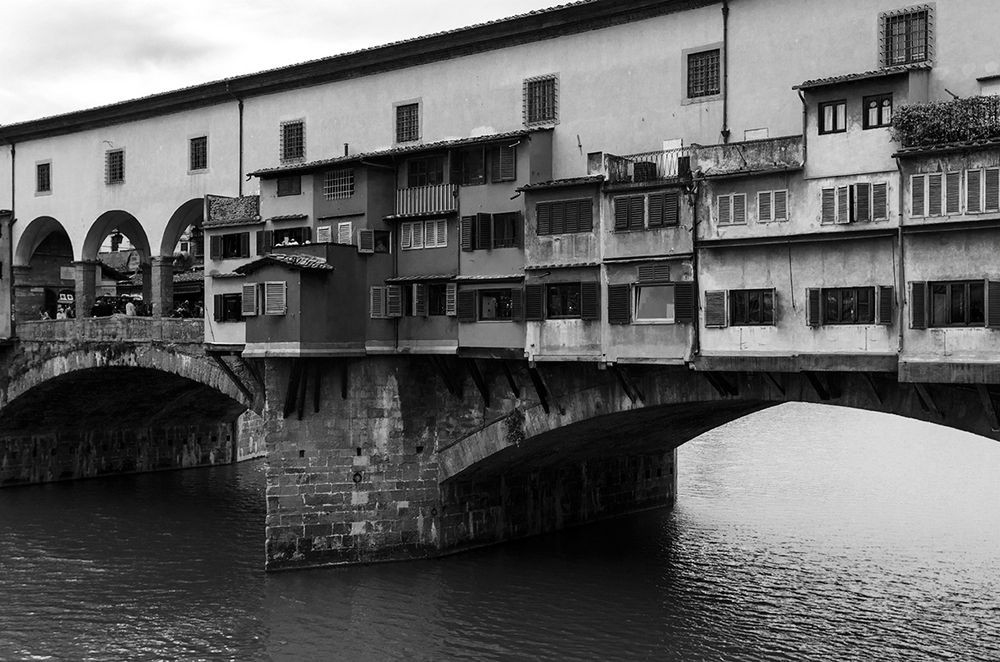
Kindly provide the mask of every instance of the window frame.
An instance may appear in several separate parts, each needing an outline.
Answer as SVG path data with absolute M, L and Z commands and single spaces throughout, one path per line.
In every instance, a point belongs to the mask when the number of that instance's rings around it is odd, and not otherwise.
M 842 287 L 820 288 L 821 314 L 820 324 L 826 326 L 863 325 L 871 325 L 876 324 L 876 286 L 860 286 L 858 287 Z M 853 319 L 844 319 L 844 298 L 848 293 L 853 297 Z M 859 313 L 862 292 L 868 300 L 868 314 L 864 320 Z M 830 319 L 832 308 L 828 305 L 831 295 L 836 301 L 835 319 Z
M 351 198 L 355 192 L 355 173 L 353 168 L 340 168 L 323 171 L 322 193 L 325 200 L 335 200 Z
M 847 132 L 848 117 L 847 110 L 847 99 L 841 99 L 835 100 L 819 102 L 817 106 L 817 126 L 819 135 L 827 135 L 843 133 Z M 833 118 L 833 127 L 831 128 L 826 125 L 825 119 L 825 110 L 828 108 L 834 108 Z M 838 126 L 838 119 L 837 108 L 841 108 L 843 112 L 843 126 Z
M 666 282 L 658 282 L 644 283 L 640 282 L 632 285 L 632 309 L 631 324 L 677 324 L 675 284 Z M 673 309 L 673 315 L 666 317 L 647 318 L 640 316 L 640 306 L 643 289 L 661 289 L 659 288 L 669 289 L 670 293 L 670 301 L 667 305 Z
M 445 155 L 441 154 L 436 154 L 407 159 L 406 164 L 406 172 L 407 184 L 406 188 L 415 188 L 425 186 L 434 186 L 446 184 L 446 178 Z M 440 181 L 432 182 L 433 177 L 428 176 L 432 173 L 435 174 L 440 174 Z M 422 165 L 422 169 L 418 171 L 413 167 L 418 163 Z M 433 164 L 433 168 L 427 167 Z
M 125 183 L 125 148 L 113 148 L 105 151 L 105 185 L 120 185 Z M 113 163 L 115 156 L 120 157 L 117 164 Z
M 35 195 L 51 195 L 52 191 L 52 164 L 51 160 L 38 161 L 35 166 Z M 42 182 L 43 184 L 42 171 L 43 167 L 45 171 L 44 181 L 45 185 L 43 189 Z
M 594 217 L 594 197 L 580 197 L 552 200 L 543 200 L 535 203 L 534 210 L 535 231 L 537 236 L 555 236 L 567 234 L 593 233 L 595 228 Z M 560 208 L 556 206 L 560 204 L 563 217 L 563 229 L 560 233 L 554 230 L 552 220 L 555 210 Z M 567 229 L 568 221 L 568 205 L 573 205 L 577 212 L 575 230 Z M 548 209 L 549 219 L 548 231 L 543 232 L 539 219 L 541 209 Z M 580 211 L 587 208 L 590 210 L 588 218 L 584 219 L 580 215 Z M 588 220 L 590 227 L 583 229 L 579 228 L 581 220 Z
M 775 326 L 777 317 L 775 304 L 776 294 L 774 288 L 750 288 L 748 289 L 729 290 L 727 300 L 728 326 Z M 750 304 L 754 298 L 759 298 L 760 303 L 761 319 L 755 322 L 750 319 Z M 746 297 L 745 314 L 741 316 L 737 315 L 738 300 Z M 770 312 L 765 303 L 767 295 L 770 295 Z M 766 318 L 769 311 L 770 319 Z
M 429 282 L 426 284 L 427 312 L 427 316 L 447 316 L 448 282 Z
M 209 158 L 208 153 L 208 135 L 202 135 L 189 138 L 188 163 L 188 174 L 200 174 L 208 171 Z M 196 155 L 199 159 L 203 159 L 203 163 L 200 166 L 196 161 Z
M 682 71 L 682 82 L 685 92 L 684 103 L 695 103 L 720 99 L 723 93 L 724 79 L 724 59 L 723 55 L 724 47 L 723 43 L 717 43 L 682 51 L 683 64 Z M 700 80 L 693 81 L 692 77 L 701 66 L 697 58 L 709 59 L 714 57 L 714 77 L 708 68 L 704 66 L 705 75 L 699 76 Z M 699 83 L 700 87 L 692 87 L 693 82 Z
M 393 103 L 393 132 L 395 144 L 409 143 L 419 141 L 421 137 L 421 99 L 410 99 Z M 412 111 L 412 117 L 406 115 Z
M 927 281 L 927 328 L 973 328 L 986 326 L 987 316 L 986 305 L 987 307 L 986 280 L 971 279 L 971 280 L 937 281 Z M 935 292 L 935 287 L 945 287 L 947 300 L 946 317 L 944 321 L 936 319 Z M 953 321 L 952 317 L 954 302 L 954 296 L 953 292 L 957 287 L 962 289 L 964 305 L 963 321 L 959 322 Z M 982 319 L 972 320 L 973 305 L 972 287 L 978 287 Z
M 400 223 L 399 230 L 401 251 L 443 248 L 447 248 L 448 242 L 448 219 L 433 219 L 422 221 L 405 221 Z M 415 231 L 418 226 L 420 230 L 420 245 L 414 245 L 414 239 L 417 235 Z M 443 226 L 443 241 L 438 235 L 438 230 Z
M 927 3 L 880 13 L 879 18 L 879 31 L 881 55 L 880 60 L 883 67 L 891 67 L 932 61 L 934 52 L 934 4 Z M 909 24 L 913 20 L 922 16 L 923 20 L 923 49 L 922 54 L 917 50 L 917 46 L 912 42 L 915 32 Z M 900 21 L 904 22 L 904 33 L 900 35 L 893 35 L 892 27 Z M 895 48 L 897 38 L 904 38 L 903 50 Z M 899 58 L 894 57 L 894 51 L 903 51 L 903 56 Z
M 721 194 L 717 195 L 713 209 L 717 226 L 743 226 L 747 225 L 747 194 L 745 193 L 735 193 Z M 742 198 L 743 210 L 743 216 L 742 221 L 737 221 L 735 211 L 735 202 L 737 198 Z M 722 209 L 721 204 L 721 199 L 727 199 L 729 212 L 727 216 L 728 220 L 723 220 L 721 212 Z
M 872 95 L 863 96 L 862 101 L 862 106 L 863 130 L 867 130 L 881 128 L 887 128 L 891 126 L 893 111 L 893 94 L 889 92 Z M 870 102 L 874 102 L 879 103 L 875 110 L 877 117 L 877 121 L 872 124 L 868 106 Z M 888 109 L 888 113 L 885 112 L 885 106 L 878 102 L 886 100 L 887 98 L 889 102 Z
M 513 288 L 498 288 L 476 289 L 476 321 L 481 322 L 509 322 L 514 321 L 513 310 Z M 483 308 L 483 300 L 489 295 L 505 296 L 507 300 L 506 307 L 507 312 L 506 316 L 499 316 L 489 317 L 485 316 Z M 501 309 L 498 306 L 497 310 Z
M 553 125 L 559 122 L 559 73 L 552 73 L 523 79 L 523 124 L 528 127 Z M 539 93 L 539 88 L 543 88 Z
M 545 319 L 582 319 L 582 291 L 581 282 L 577 281 L 575 282 L 549 283 L 544 284 L 544 293 L 543 302 Z M 560 299 L 566 299 L 566 307 L 571 308 L 572 304 L 571 297 L 575 294 L 576 298 L 575 307 L 576 311 L 558 315 L 552 314 L 552 305 L 551 292 L 554 290 L 567 290 L 575 287 L 575 292 L 569 292 L 565 294 L 560 294 Z
M 243 301 L 243 296 L 242 291 L 235 293 L 219 293 L 221 310 L 218 315 L 218 319 L 213 320 L 219 323 L 232 323 L 245 322 L 245 316 L 242 311 Z M 227 316 L 227 305 L 235 309 L 236 313 L 235 317 L 231 316 Z
M 288 163 L 304 161 L 306 154 L 306 143 L 305 118 L 292 119 L 280 122 L 279 153 L 281 163 Z M 289 132 L 298 126 L 298 136 L 290 136 Z
M 289 176 L 276 177 L 275 182 L 276 189 L 275 191 L 276 197 L 286 197 L 302 195 L 302 180 L 301 175 L 287 175 Z M 291 188 L 283 188 L 282 182 L 286 182 L 286 186 Z

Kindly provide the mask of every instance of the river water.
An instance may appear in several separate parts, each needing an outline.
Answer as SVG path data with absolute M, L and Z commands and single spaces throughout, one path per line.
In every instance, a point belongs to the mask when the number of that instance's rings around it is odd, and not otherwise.
M 735 422 L 687 444 L 679 450 L 679 497 L 676 507 L 439 560 L 264 575 L 263 569 L 263 463 L 0 490 L 0 660 L 737 660 L 1000 660 L 1000 443 L 894 417 L 812 405 L 785 405 Z

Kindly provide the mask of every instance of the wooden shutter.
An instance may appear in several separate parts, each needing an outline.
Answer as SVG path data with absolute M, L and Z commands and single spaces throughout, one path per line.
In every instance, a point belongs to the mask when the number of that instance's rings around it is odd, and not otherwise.
M 657 200 L 662 199 L 662 226 L 675 226 L 679 224 L 680 191 L 672 190 L 659 195 L 651 196 L 651 201 L 654 196 Z
M 255 241 L 257 249 L 257 255 L 264 255 L 265 251 L 263 250 L 264 242 L 264 231 L 256 231 L 255 236 Z
M 617 231 L 624 231 L 629 229 L 629 207 L 628 202 L 629 198 L 625 197 L 616 197 L 614 200 L 614 219 L 615 217 L 614 228 Z
M 771 191 L 762 191 L 757 193 L 758 220 L 761 222 L 768 222 L 773 220 L 773 196 Z
M 927 208 L 927 216 L 938 216 L 942 215 L 943 203 L 942 195 L 943 193 L 943 173 L 928 174 Z
M 877 183 L 872 185 L 872 205 L 873 209 L 872 216 L 873 220 L 883 220 L 888 219 L 888 197 L 887 182 Z
M 241 314 L 245 317 L 258 315 L 257 298 L 257 283 L 250 284 L 242 284 Z
M 477 290 L 463 290 L 458 292 L 457 297 L 457 317 L 459 322 L 475 322 L 477 318 L 476 311 L 476 300 Z
M 523 290 L 519 288 L 511 288 L 511 317 L 512 321 L 521 321 L 524 316 L 524 301 Z
M 531 321 L 539 321 L 544 320 L 544 285 L 536 284 L 525 285 L 525 319 Z
M 773 217 L 775 221 L 787 220 L 787 202 L 788 190 L 778 190 L 773 192 L 774 198 L 774 210 Z
M 420 249 L 424 247 L 425 240 L 424 239 L 425 224 L 422 222 L 410 222 L 411 234 L 411 240 L 410 247 L 414 249 Z
M 363 229 L 358 231 L 358 253 L 365 254 L 374 254 L 375 231 L 370 229 Z
M 493 182 L 511 181 L 516 179 L 516 147 L 510 146 L 497 145 L 492 148 L 491 153 L 491 177 Z
M 262 236 L 263 244 L 262 248 L 259 247 L 259 253 L 263 255 L 272 252 L 274 245 L 274 233 L 270 230 L 264 231 Z
M 593 230 L 593 201 L 591 197 L 583 200 L 578 201 L 577 209 L 578 215 L 578 232 L 589 232 Z
M 910 282 L 910 290 L 911 328 L 916 329 L 923 329 L 927 328 L 927 309 L 926 305 L 927 291 L 927 282 Z
M 726 319 L 726 291 L 705 291 L 705 326 L 709 328 L 723 328 L 727 326 Z M 675 316 L 676 314 L 676 291 L 675 293 Z
M 926 181 L 926 175 L 913 175 L 911 178 L 911 193 L 910 204 L 911 216 L 918 217 L 926 216 L 926 197 L 925 193 Z
M 667 263 L 656 263 L 654 264 L 637 266 L 637 277 L 640 283 L 659 282 L 666 282 L 670 280 L 670 265 Z
M 212 236 L 210 239 L 210 258 L 214 260 L 222 259 L 222 236 Z
M 474 250 L 474 226 L 475 216 L 462 216 L 460 224 L 460 229 L 461 249 L 464 251 L 470 251 Z
M 643 230 L 645 226 L 645 196 L 640 195 L 629 197 L 629 228 L 632 230 Z
M 733 202 L 733 224 L 746 224 L 746 194 L 734 194 L 732 198 Z
M 457 312 L 457 283 L 446 283 L 446 316 L 456 316 Z
M 822 323 L 822 291 L 818 288 L 807 288 L 806 293 L 806 325 L 812 327 L 819 327 Z
M 264 315 L 285 315 L 287 311 L 286 283 L 283 281 L 264 282 Z
M 732 224 L 732 197 L 728 195 L 721 195 L 717 197 L 717 220 L 719 224 Z
M 980 213 L 982 210 L 982 174 L 981 170 L 966 170 L 966 207 L 967 213 Z
M 479 250 L 491 248 L 492 228 L 492 216 L 487 213 L 476 213 L 475 248 Z
M 223 318 L 223 310 L 224 308 L 223 297 L 220 293 L 213 296 L 213 319 L 217 322 L 221 322 Z
M 565 202 L 555 202 L 551 204 L 552 224 L 551 230 L 553 234 L 561 234 L 567 232 L 566 223 L 567 209 L 566 211 L 567 203 Z
M 426 317 L 428 314 L 427 284 L 417 283 L 412 286 L 413 315 Z
M 246 258 L 250 256 L 250 250 L 249 246 L 250 240 L 250 232 L 243 232 L 239 234 L 239 243 L 240 257 Z
M 871 220 L 872 214 L 871 212 L 872 188 L 871 184 L 865 183 L 854 184 L 854 219 L 859 222 L 867 222 Z
M 332 227 L 328 225 L 317 226 L 316 235 L 317 243 L 332 243 Z M 353 234 L 349 234 L 346 239 L 346 241 L 341 241 L 340 231 L 340 227 L 345 224 L 338 224 L 338 243 L 344 243 L 351 244 L 352 243 Z M 351 225 L 348 222 L 346 225 Z
M 514 214 L 514 247 L 523 248 L 524 242 L 524 218 L 521 211 L 516 211 Z
M 652 194 L 648 196 L 648 203 L 649 213 L 647 225 L 651 228 L 656 227 L 660 227 L 664 225 L 664 210 L 666 193 L 662 194 Z
M 894 286 L 877 286 L 877 300 L 876 323 L 883 325 L 892 325 L 893 321 L 894 291 Z
M 386 316 L 390 318 L 400 318 L 403 314 L 402 288 L 398 285 L 388 285 L 385 289 L 385 304 Z
M 950 215 L 961 213 L 961 172 L 950 172 L 945 175 L 945 213 Z
M 552 219 L 552 203 L 537 203 L 535 208 L 536 210 L 536 233 L 539 235 L 547 235 L 552 233 L 551 221 Z
M 337 226 L 337 243 L 351 245 L 353 236 L 353 222 L 339 222 Z M 330 239 L 331 230 L 330 226 L 321 226 L 317 232 L 317 241 L 320 243 L 329 243 Z
M 1000 281 L 996 281 L 986 280 L 986 326 L 992 328 L 1000 327 Z
M 412 239 L 414 222 L 405 222 L 400 224 L 400 249 L 408 249 L 412 247 Z
M 370 289 L 370 317 L 374 319 L 386 318 L 385 300 L 386 288 L 383 286 L 372 286 Z
M 1000 211 L 1000 169 L 992 168 L 985 169 L 984 184 L 985 191 L 984 194 L 984 211 L 989 212 Z
M 608 284 L 608 320 L 610 324 L 629 324 L 631 321 L 631 284 Z
M 695 319 L 695 290 L 694 283 L 689 281 L 674 283 L 675 322 L 680 323 L 693 323 Z
M 833 188 L 824 188 L 822 191 L 822 202 L 821 223 L 826 224 L 831 224 L 836 222 L 836 190 Z
M 581 319 L 586 320 L 600 320 L 600 283 L 592 281 L 590 282 L 583 282 L 580 284 L 581 292 Z
M 841 186 L 837 188 L 837 204 L 836 223 L 841 224 L 845 224 L 850 223 L 851 219 L 850 202 L 850 198 L 851 186 Z
M 442 219 L 437 221 L 433 222 L 436 238 L 435 245 L 438 247 L 447 247 L 447 233 L 448 223 L 447 219 Z

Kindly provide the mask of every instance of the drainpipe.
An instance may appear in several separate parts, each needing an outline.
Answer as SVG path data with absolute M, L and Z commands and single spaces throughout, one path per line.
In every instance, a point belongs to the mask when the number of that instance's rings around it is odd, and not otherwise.
M 692 358 L 700 355 L 700 291 L 698 273 L 698 250 L 697 246 L 698 234 L 698 204 L 700 181 L 695 175 L 692 179 L 694 185 L 691 196 L 693 200 L 692 211 L 692 276 L 695 300 L 693 326 L 692 349 Z
M 905 280 L 903 228 L 904 192 L 904 175 L 900 158 L 895 158 L 897 169 L 899 173 L 898 198 L 898 218 L 897 239 L 899 264 L 898 269 L 899 312 L 898 349 L 898 356 L 902 356 L 904 345 L 904 327 L 905 323 L 904 304 L 906 299 Z
M 15 304 L 15 295 L 13 261 L 14 248 L 13 243 L 13 228 L 16 218 L 16 190 L 15 186 L 16 158 L 16 144 L 11 141 L 11 179 L 10 183 L 11 189 L 11 214 L 8 225 L 8 241 L 7 270 L 10 275 L 8 283 L 10 309 L 9 313 L 10 319 L 10 337 L 16 337 Z
M 728 30 L 729 4 L 728 0 L 723 0 L 722 12 L 723 20 L 723 42 L 722 55 L 723 61 L 722 65 L 723 79 L 722 87 L 723 99 L 723 117 L 721 133 L 724 144 L 729 142 L 730 134 L 728 123 L 728 57 L 729 45 Z
M 229 96 L 237 101 L 238 107 L 238 196 L 243 197 L 243 184 L 244 178 L 243 174 L 244 144 L 244 102 L 242 98 L 235 95 L 230 91 L 229 82 L 226 82 L 226 91 Z
M 808 105 L 801 90 L 797 90 L 798 95 L 802 104 L 802 126 L 803 148 L 803 166 L 807 161 L 807 146 L 808 124 Z

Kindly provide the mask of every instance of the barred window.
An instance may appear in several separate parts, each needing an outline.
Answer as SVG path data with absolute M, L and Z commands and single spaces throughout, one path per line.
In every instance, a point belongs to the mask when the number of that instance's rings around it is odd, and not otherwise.
M 202 136 L 189 139 L 189 171 L 195 171 L 204 170 L 208 168 L 207 146 L 207 136 Z
M 396 142 L 405 142 L 414 141 L 419 139 L 419 103 L 396 105 Z
M 36 164 L 36 193 L 47 193 L 51 192 L 51 163 L 46 162 Z
M 295 195 L 301 194 L 301 176 L 296 175 L 294 176 L 279 177 L 276 181 L 277 196 L 279 197 Z
M 339 169 L 325 172 L 323 186 L 323 193 L 326 200 L 350 198 L 354 193 L 354 173 L 353 169 Z
M 884 52 L 883 63 L 888 66 L 920 62 L 930 59 L 930 13 L 928 7 L 882 15 L 882 24 Z
M 526 79 L 524 83 L 524 120 L 526 125 L 553 122 L 557 120 L 558 114 L 557 98 L 558 94 L 558 77 L 554 75 Z
M 304 126 L 304 121 L 300 120 L 281 122 L 281 139 L 280 152 L 282 161 L 301 159 L 305 157 Z
M 106 151 L 105 168 L 105 181 L 107 185 L 124 183 L 124 149 L 114 149 Z
M 687 64 L 687 98 L 696 98 L 721 94 L 721 81 L 720 68 L 721 64 L 720 49 L 714 49 L 695 53 L 689 54 Z

